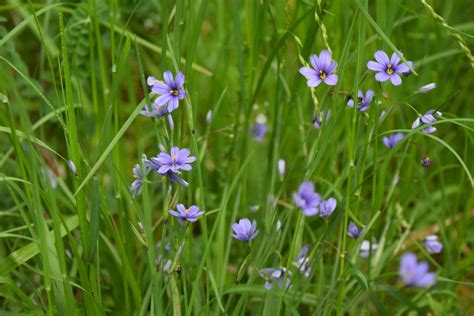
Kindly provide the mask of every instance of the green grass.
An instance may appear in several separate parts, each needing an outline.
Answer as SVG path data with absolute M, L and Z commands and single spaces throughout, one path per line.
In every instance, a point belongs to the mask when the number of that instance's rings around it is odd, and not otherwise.
M 474 31 L 470 1 L 328 1 L 125 1 L 39 2 L 7 0 L 0 9 L 0 314 L 11 315 L 250 315 L 404 315 L 472 315 L 474 292 L 474 240 L 471 227 L 474 223 L 474 140 L 472 54 Z M 152 171 L 146 178 L 140 196 L 131 195 L 132 168 L 145 153 L 149 158 L 158 154 L 160 146 L 188 148 L 197 160 L 183 176 L 190 186 L 173 185 Z M 150 74 L 161 80 L 165 70 L 185 73 L 187 96 L 172 114 L 174 125 L 172 129 L 165 118 L 150 119 L 138 113 L 155 98 L 145 81 Z M 403 61 L 414 61 L 414 72 L 399 86 L 377 82 L 366 66 L 378 49 L 403 53 Z M 304 180 L 312 181 L 323 198 L 336 197 L 337 209 L 327 220 L 304 216 L 294 203 L 292 195 Z M 330 49 L 337 63 L 338 85 L 308 88 L 298 69 L 323 49 Z M 408 251 L 429 262 L 430 271 L 437 273 L 437 284 L 430 288 L 405 287 L 398 276 L 400 257 Z M 231 237 L 231 224 L 244 217 L 257 221 L 260 232 L 248 245 Z M 179 203 L 199 206 L 206 213 L 196 222 L 183 226 L 167 212 Z M 265 289 L 260 269 L 285 267 L 292 287 Z M 434 125 L 438 132 L 428 135 L 410 126 L 417 116 L 436 108 L 444 114 Z M 375 98 L 367 113 L 345 105 L 358 89 L 375 91 Z M 265 114 L 269 130 L 261 143 L 248 132 L 259 114 Z M 294 262 L 304 244 L 310 245 L 307 257 L 312 270 L 308 278 L 299 272 Z M 425 236 L 436 233 L 445 247 L 440 255 L 429 254 L 422 243 Z M 381 138 L 394 132 L 405 132 L 405 139 L 392 149 L 385 148 Z M 362 259 L 358 250 L 363 239 L 378 241 L 378 249 Z M 355 241 L 346 234 L 349 221 L 365 226 L 365 235 Z M 317 114 L 332 112 L 320 130 L 311 124 Z M 425 94 L 416 93 L 418 87 L 436 81 L 437 88 Z M 286 175 L 280 177 L 277 166 L 280 159 L 286 160 Z M 67 160 L 75 161 L 77 177 L 68 169 Z M 427 155 L 433 164 L 425 169 L 420 162 Z

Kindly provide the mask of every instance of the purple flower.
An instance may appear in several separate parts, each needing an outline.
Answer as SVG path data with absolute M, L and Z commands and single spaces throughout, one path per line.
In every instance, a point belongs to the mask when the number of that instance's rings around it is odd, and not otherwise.
M 146 167 L 142 170 L 139 164 L 136 164 L 132 170 L 133 170 L 134 176 L 136 178 L 131 185 L 130 189 L 134 197 L 140 194 L 142 189 L 143 178 L 148 174 L 150 170 Z
M 400 132 L 389 135 L 388 137 L 383 137 L 383 142 L 387 148 L 391 149 L 392 148 L 399 142 L 403 139 L 404 135 L 404 134 Z
M 436 279 L 436 274 L 428 272 L 429 267 L 427 262 L 425 261 L 418 263 L 416 255 L 414 253 L 408 252 L 403 255 L 400 262 L 400 277 L 406 286 L 429 287 L 435 283 Z
M 163 152 L 159 154 L 156 158 L 151 158 L 152 162 L 160 165 L 157 171 L 161 174 L 165 174 L 169 171 L 176 173 L 178 173 L 180 169 L 183 170 L 188 171 L 192 169 L 191 165 L 188 164 L 196 161 L 196 157 L 193 156 L 189 157 L 190 153 L 189 149 L 180 149 L 177 147 L 172 147 L 169 155 Z
M 318 129 L 320 129 L 322 125 L 323 120 L 325 115 L 325 112 L 323 111 L 321 111 L 319 115 L 313 120 L 313 125 Z M 327 124 L 331 115 L 331 111 L 332 110 L 328 109 L 324 122 L 326 124 Z
M 355 239 L 359 238 L 360 236 L 364 231 L 364 229 L 359 230 L 356 224 L 352 222 L 350 222 L 348 226 L 347 235 Z
M 156 157 L 152 157 L 149 161 L 146 156 L 147 155 L 143 155 L 143 162 L 148 169 L 149 167 L 149 170 L 154 170 L 161 175 L 167 177 L 171 183 L 178 183 L 186 187 L 188 186 L 188 183 L 179 176 L 181 174 L 179 171 L 175 172 L 171 168 L 166 172 L 160 172 L 161 167 L 163 166 L 159 159 L 159 155 Z M 160 149 L 164 151 L 165 149 L 160 145 Z M 196 158 L 194 157 L 190 157 L 187 159 L 192 158 Z
M 434 235 L 430 235 L 426 237 L 425 238 L 423 242 L 429 254 L 438 254 L 442 252 L 443 247 L 442 243 L 439 240 L 438 236 Z
M 405 73 L 411 71 L 406 64 L 402 63 L 400 65 L 400 57 L 395 53 L 393 53 L 390 60 L 385 52 L 379 49 L 374 55 L 377 62 L 369 61 L 367 65 L 368 69 L 377 72 L 375 79 L 380 82 L 384 82 L 390 79 L 393 85 L 399 86 L 402 82 L 399 73 Z
M 152 108 L 151 112 L 146 104 L 144 108 L 141 112 L 140 110 L 140 113 L 142 116 L 151 117 L 157 118 L 165 116 L 168 113 L 167 108 L 165 105 L 161 105 L 161 106 L 157 104 L 156 99 L 155 101 L 152 105 Z
M 256 237 L 259 232 L 256 228 L 257 224 L 255 220 L 254 219 L 251 223 L 248 218 L 242 218 L 244 219 L 240 219 L 238 223 L 236 223 L 232 224 L 232 228 L 235 234 L 231 235 L 235 238 L 239 240 L 243 241 L 247 243 Z
M 187 208 L 182 204 L 177 204 L 176 208 L 177 210 L 178 211 L 170 210 L 169 211 L 170 214 L 176 217 L 183 223 L 186 221 L 193 222 L 197 221 L 198 217 L 205 213 L 204 212 L 200 210 L 197 206 L 193 205 L 191 207 Z
M 335 198 L 329 198 L 329 199 L 322 202 L 321 203 L 319 206 L 319 214 L 321 218 L 326 218 L 330 216 L 333 212 L 335 209 L 337 205 L 337 202 Z
M 250 127 L 250 132 L 253 138 L 258 141 L 262 141 L 264 137 L 268 130 L 268 126 L 266 122 L 267 120 L 264 114 L 259 114 L 256 119 L 256 123 Z
M 147 80 L 148 85 L 151 87 L 151 91 L 159 96 L 155 102 L 157 106 L 162 106 L 167 105 L 167 111 L 171 112 L 177 108 L 179 104 L 179 100 L 184 99 L 186 93 L 183 86 L 185 80 L 185 76 L 180 72 L 178 72 L 175 79 L 170 71 L 165 71 L 163 74 L 164 82 L 160 82 L 153 77 L 149 77 Z
M 328 85 L 333 86 L 337 84 L 338 80 L 338 76 L 332 72 L 337 68 L 338 63 L 332 60 L 332 54 L 327 50 L 322 50 L 319 56 L 315 55 L 310 55 L 310 60 L 311 64 L 314 69 L 307 67 L 301 67 L 299 71 L 307 80 L 308 87 L 317 87 L 322 81 Z
M 319 214 L 319 206 L 321 199 L 320 195 L 314 191 L 314 184 L 308 181 L 301 183 L 298 192 L 293 193 L 293 199 L 295 203 L 303 212 L 305 216 L 313 216 Z
M 260 271 L 260 275 L 266 279 L 264 286 L 267 289 L 272 289 L 273 287 L 273 282 L 278 282 L 278 287 L 281 288 L 283 287 L 283 283 L 285 279 L 286 271 L 287 270 L 283 267 L 279 269 L 271 268 L 265 268 Z M 288 276 L 292 276 L 290 271 L 287 278 L 286 276 L 286 282 L 285 289 L 287 289 L 291 286 L 291 282 Z
M 297 258 L 294 264 L 298 269 L 305 277 L 309 277 L 310 274 L 312 269 L 309 265 L 309 257 L 306 256 L 309 250 L 309 246 L 307 245 L 303 245 Z
M 421 165 L 426 168 L 430 167 L 432 163 L 431 159 L 429 157 L 425 156 L 421 161 Z
M 251 126 L 250 131 L 253 138 L 258 141 L 262 141 L 265 135 L 268 130 L 268 127 L 266 123 L 256 123 L 256 124 Z
M 426 93 L 436 88 L 436 83 L 430 83 L 428 84 L 423 86 L 419 88 L 417 92 L 420 93 Z
M 366 94 L 363 93 L 362 90 L 358 90 L 357 106 L 358 110 L 362 112 L 367 111 L 369 107 L 374 95 L 374 91 L 372 90 L 367 90 Z M 352 98 L 347 102 L 347 106 L 352 107 L 354 106 L 354 101 Z
M 442 113 L 438 111 L 434 110 L 428 110 L 424 115 L 420 116 L 413 122 L 412 127 L 413 129 L 417 128 L 420 126 L 428 125 L 423 129 L 423 133 L 429 134 L 433 133 L 438 129 L 428 124 L 430 124 L 436 121 L 436 117 L 434 116 L 442 116 Z

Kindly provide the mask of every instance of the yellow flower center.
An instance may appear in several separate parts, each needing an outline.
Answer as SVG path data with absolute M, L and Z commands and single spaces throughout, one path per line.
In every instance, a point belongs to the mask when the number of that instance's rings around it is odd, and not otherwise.
M 190 210 L 186 208 L 185 211 L 186 215 L 188 215 L 189 211 Z
M 178 96 L 179 95 L 179 91 L 176 89 L 172 89 L 171 91 L 170 89 L 170 94 L 175 95 L 173 96 Z
M 172 159 L 175 160 L 177 159 L 177 155 L 172 155 Z
M 327 75 L 324 71 L 320 70 L 319 71 L 320 76 L 319 74 L 320 79 L 324 80 L 327 76 Z
M 387 65 L 387 71 L 386 69 L 387 74 L 391 75 L 392 73 L 393 75 L 394 71 L 392 68 L 392 65 L 390 64 Z

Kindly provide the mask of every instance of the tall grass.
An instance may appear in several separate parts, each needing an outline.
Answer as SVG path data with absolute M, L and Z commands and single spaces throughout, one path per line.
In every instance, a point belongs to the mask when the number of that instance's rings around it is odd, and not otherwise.
M 57 315 L 205 315 L 209 314 L 262 315 L 402 314 L 469 315 L 474 312 L 474 240 L 470 228 L 474 223 L 473 182 L 473 78 L 471 64 L 474 26 L 470 1 L 448 1 L 441 3 L 419 1 L 140 1 L 25 2 L 7 0 L 0 8 L 0 314 Z M 160 153 L 159 146 L 188 148 L 197 159 L 191 171 L 182 174 L 189 186 L 175 185 L 152 171 L 144 180 L 141 195 L 132 195 L 133 165 Z M 165 118 L 142 117 L 139 112 L 154 100 L 145 80 L 151 75 L 161 80 L 166 70 L 185 73 L 186 97 L 172 114 L 174 127 Z M 403 54 L 403 61 L 414 61 L 413 73 L 399 86 L 377 82 L 366 66 L 378 49 Z M 298 69 L 309 62 L 309 56 L 329 48 L 338 64 L 339 81 L 334 88 L 323 84 L 311 90 Z M 303 181 L 312 181 L 323 198 L 335 197 L 338 208 L 326 219 L 304 216 L 291 197 Z M 412 251 L 437 274 L 437 283 L 430 288 L 406 287 L 398 276 L 400 257 Z M 256 220 L 259 234 L 248 244 L 233 238 L 231 225 L 243 217 Z M 206 213 L 196 222 L 183 225 L 167 212 L 179 203 L 198 206 Z M 431 108 L 442 112 L 433 135 L 411 128 L 412 122 Z M 373 89 L 376 95 L 367 113 L 345 105 L 358 89 Z M 291 287 L 264 288 L 263 268 L 286 268 L 281 283 L 291 282 Z M 268 132 L 260 142 L 249 133 L 260 113 L 267 117 Z M 444 247 L 441 254 L 430 254 L 423 244 L 424 237 L 437 233 Z M 305 277 L 295 262 L 303 245 L 310 246 L 306 256 L 311 272 Z M 382 137 L 401 131 L 406 137 L 392 149 L 385 148 Z M 347 235 L 349 221 L 365 227 L 364 235 L 356 240 Z M 379 246 L 362 259 L 359 248 L 364 239 Z M 437 82 L 437 88 L 424 94 L 415 92 L 427 83 Z M 278 173 L 278 160 L 286 160 L 286 173 Z M 312 121 L 321 114 L 322 127 L 316 129 Z M 432 165 L 424 168 L 420 160 L 430 158 Z M 75 163 L 77 176 L 68 166 L 69 159 Z

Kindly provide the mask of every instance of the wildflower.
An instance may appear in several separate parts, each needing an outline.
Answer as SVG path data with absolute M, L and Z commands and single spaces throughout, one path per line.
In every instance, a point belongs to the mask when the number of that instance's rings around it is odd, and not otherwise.
M 328 109 L 326 116 L 324 111 L 321 111 L 319 115 L 313 120 L 313 125 L 318 129 L 320 129 L 321 128 L 324 117 L 325 116 L 325 118 L 324 123 L 327 124 L 331 115 L 331 111 L 332 110 Z
M 140 113 L 142 116 L 151 117 L 157 118 L 165 116 L 168 113 L 167 108 L 165 105 L 158 105 L 156 101 L 152 104 L 152 108 L 151 112 L 146 104 L 144 108 L 141 112 L 140 110 Z
M 167 111 L 171 112 L 177 108 L 179 104 L 179 100 L 184 99 L 186 93 L 183 86 L 185 80 L 185 76 L 180 72 L 178 72 L 175 79 L 170 71 L 165 71 L 163 74 L 164 82 L 160 82 L 153 77 L 149 77 L 147 80 L 148 85 L 150 85 L 153 93 L 160 95 L 155 102 L 158 106 L 162 106 L 167 104 Z
M 329 198 L 329 199 L 322 202 L 321 203 L 319 206 L 319 213 L 320 217 L 325 218 L 329 217 L 333 212 L 335 209 L 337 205 L 337 202 L 335 198 Z
M 160 164 L 161 165 L 158 170 L 158 173 L 163 174 L 167 173 L 169 171 L 176 173 L 178 173 L 180 169 L 183 170 L 188 171 L 192 169 L 191 165 L 188 164 L 196 161 L 196 157 L 193 156 L 189 157 L 190 153 L 189 149 L 180 149 L 177 147 L 172 147 L 169 155 L 168 153 L 162 152 L 155 158 L 151 158 L 152 161 Z
M 362 90 L 358 90 L 357 106 L 358 110 L 362 112 L 367 111 L 369 107 L 374 95 L 374 91 L 372 90 L 367 90 L 366 94 L 363 93 Z M 352 98 L 347 102 L 347 106 L 352 107 L 354 106 L 354 101 Z
M 253 138 L 258 141 L 262 141 L 264 137 L 268 130 L 268 126 L 266 122 L 267 120 L 264 114 L 259 114 L 257 117 L 255 125 L 250 126 L 250 131 Z
M 421 87 L 416 91 L 419 93 L 426 93 L 436 88 L 436 83 L 430 83 Z
M 319 205 L 321 201 L 321 196 L 314 191 L 314 184 L 308 181 L 301 183 L 298 192 L 293 193 L 293 199 L 295 203 L 303 212 L 305 216 L 313 216 L 319 214 Z
M 364 258 L 368 257 L 370 252 L 374 253 L 377 250 L 378 246 L 377 242 L 375 241 L 369 242 L 371 241 L 365 240 L 363 240 L 360 246 L 359 251 L 359 255 Z
M 317 87 L 322 81 L 328 85 L 333 86 L 337 84 L 338 80 L 338 76 L 332 72 L 337 68 L 338 63 L 332 60 L 332 53 L 326 50 L 322 50 L 319 56 L 315 55 L 310 55 L 310 60 L 311 64 L 314 69 L 307 67 L 301 67 L 299 71 L 307 80 L 308 87 Z
M 436 117 L 434 116 L 442 116 L 442 113 L 438 111 L 434 110 L 428 110 L 424 115 L 420 116 L 413 122 L 412 127 L 414 129 L 419 127 L 420 126 L 429 125 L 423 129 L 423 133 L 429 134 L 434 133 L 437 129 L 429 124 L 434 122 L 436 121 Z
M 278 164 L 278 171 L 281 178 L 282 176 L 282 179 L 285 175 L 286 164 L 285 160 L 281 159 L 279 159 Z
M 391 149 L 392 148 L 400 141 L 403 139 L 404 135 L 404 134 L 400 132 L 389 135 L 388 137 L 383 137 L 383 142 L 387 148 Z
M 364 231 L 364 229 L 359 230 L 356 224 L 351 221 L 348 226 L 347 235 L 355 239 L 359 238 L 360 236 Z
M 425 156 L 421 161 L 421 165 L 426 168 L 430 167 L 432 163 L 430 158 L 427 156 Z
M 297 258 L 294 264 L 298 269 L 305 277 L 309 277 L 310 274 L 312 269 L 309 265 L 309 257 L 306 256 L 309 250 L 309 246 L 307 245 L 303 245 Z
M 377 72 L 375 79 L 380 82 L 384 82 L 390 79 L 393 85 L 399 86 L 402 82 L 399 73 L 405 73 L 410 70 L 406 64 L 402 63 L 400 65 L 400 57 L 395 53 L 393 53 L 390 60 L 387 55 L 384 51 L 378 50 L 374 55 L 377 62 L 369 61 L 367 65 L 368 69 Z
M 426 237 L 425 238 L 423 242 L 429 254 L 438 254 L 442 252 L 443 247 L 442 243 L 439 240 L 438 236 L 434 235 L 430 235 Z
M 279 269 L 271 268 L 265 268 L 260 271 L 260 275 L 266 279 L 264 286 L 267 289 L 272 289 L 273 287 L 273 282 L 278 282 L 278 287 L 281 288 L 283 287 L 284 279 L 285 281 L 286 269 L 283 267 Z M 291 286 L 291 282 L 288 276 L 287 278 L 286 276 L 285 289 L 287 289 Z M 291 276 L 291 272 L 289 272 L 288 275 Z
M 257 228 L 257 224 L 255 220 L 254 219 L 251 223 L 248 218 L 242 218 L 244 219 L 240 219 L 238 223 L 236 223 L 232 224 L 232 228 L 235 234 L 231 235 L 235 238 L 239 240 L 243 241 L 247 243 L 256 237 L 259 232 L 256 228 Z
M 134 176 L 136 178 L 131 185 L 130 189 L 133 195 L 133 196 L 137 196 L 141 193 L 142 187 L 143 179 L 146 175 L 149 172 L 145 171 L 145 169 L 143 173 L 142 171 L 139 164 L 136 164 L 132 170 L 133 170 Z
M 78 175 L 76 166 L 75 165 L 73 161 L 72 160 L 68 160 L 67 163 L 70 169 L 76 177 Z
M 143 162 L 148 169 L 149 167 L 149 170 L 154 170 L 162 176 L 166 176 L 171 183 L 178 183 L 186 187 L 190 185 L 178 175 L 182 174 L 179 172 L 174 173 L 171 169 L 164 173 L 160 173 L 159 171 L 162 166 L 162 165 L 157 159 L 157 157 L 152 157 L 149 161 L 146 157 L 146 155 L 144 155 Z M 160 149 L 164 151 L 165 149 L 160 145 Z
M 200 210 L 197 206 L 193 205 L 191 207 L 187 208 L 182 204 L 177 204 L 176 208 L 177 210 L 178 211 L 170 210 L 169 209 L 169 213 L 179 219 L 182 224 L 185 221 L 193 222 L 197 221 L 198 217 L 205 213 L 204 212 Z
M 435 283 L 436 279 L 436 274 L 428 272 L 429 267 L 427 262 L 425 261 L 418 263 L 416 255 L 414 253 L 408 252 L 403 255 L 400 262 L 400 277 L 406 286 L 429 287 Z

